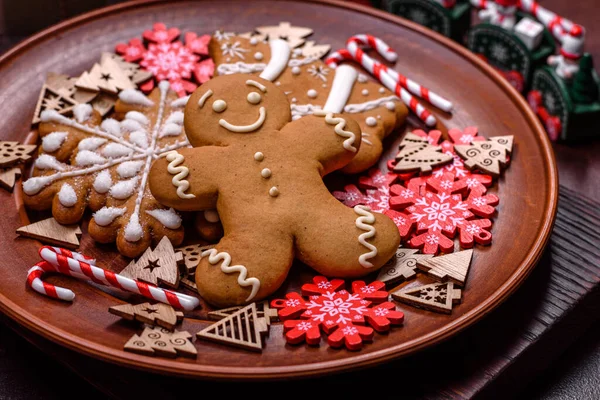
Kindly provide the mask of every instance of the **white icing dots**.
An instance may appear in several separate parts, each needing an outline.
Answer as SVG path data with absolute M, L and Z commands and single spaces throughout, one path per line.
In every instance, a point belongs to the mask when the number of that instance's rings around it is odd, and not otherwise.
M 269 191 L 269 195 L 272 197 L 277 197 L 280 193 L 279 189 L 278 188 L 274 186 L 275 187 L 271 187 Z
M 296 66 L 292 68 L 291 71 L 293 75 L 299 75 L 301 72 L 301 68 L 297 66 Z
M 261 101 L 262 97 L 259 93 L 255 92 L 251 92 L 247 95 L 247 99 L 248 103 L 253 104 L 257 104 Z
M 220 221 L 220 218 L 216 210 L 205 210 L 204 213 L 204 217 L 207 222 L 212 223 L 216 223 Z
M 163 127 L 160 133 L 159 137 L 161 138 L 167 136 L 178 136 L 182 131 L 182 126 L 178 124 L 172 123 L 166 123 Z
M 393 111 L 394 111 L 396 107 L 394 102 L 390 101 L 389 101 L 385 103 L 385 106 L 388 110 Z
M 148 118 L 143 114 L 137 111 L 130 111 L 126 113 L 125 118 L 130 120 L 134 120 L 145 126 L 147 126 L 150 122 Z
M 249 42 L 252 45 L 257 45 L 258 43 L 258 39 L 254 37 L 250 39 Z
M 316 90 L 312 89 L 309 89 L 307 92 L 307 96 L 310 98 L 316 98 L 318 94 Z
M 361 93 L 363 93 L 361 94 L 365 96 L 369 95 L 369 91 L 367 89 L 363 89 Z
M 129 141 L 143 149 L 147 149 L 149 146 L 147 134 L 147 133 L 148 132 L 139 130 L 132 132 L 129 136 Z
M 173 208 L 168 209 L 164 209 L 146 210 L 147 214 L 153 217 L 157 220 L 168 229 L 177 229 L 181 226 L 182 222 L 181 217 L 177 214 Z
M 143 231 L 142 227 L 140 223 L 138 214 L 135 213 L 131 215 L 130 220 L 126 226 L 124 230 L 124 236 L 127 241 L 132 242 L 136 242 L 141 239 L 143 235 Z
M 292 103 L 296 103 L 297 101 L 297 99 L 296 98 L 292 98 L 291 101 Z
M 84 103 L 85 104 L 80 104 L 76 105 L 73 109 L 73 115 L 77 121 L 77 122 L 82 123 L 86 121 L 92 116 L 93 110 L 92 106 Z
M 65 171 L 65 165 L 61 163 L 54 157 L 47 154 L 41 154 L 36 160 L 34 164 L 36 168 L 44 170 L 47 169 L 53 169 L 57 171 Z
M 97 149 L 99 147 L 107 142 L 107 139 L 94 137 L 90 137 L 84 139 L 79 142 L 78 146 L 78 150 L 81 151 L 86 150 L 93 151 Z
M 117 158 L 121 157 L 126 156 L 132 153 L 132 150 L 126 146 L 118 143 L 108 143 L 102 150 L 102 154 L 110 158 Z
M 224 111 L 227 107 L 227 103 L 223 100 L 219 99 L 214 101 L 212 107 L 215 112 L 220 113 Z
M 59 201 L 63 206 L 68 207 L 73 207 L 77 202 L 77 196 L 73 188 L 70 184 L 65 183 L 61 187 L 60 191 L 58 193 L 58 197 Z
M 367 117 L 365 121 L 367 125 L 368 126 L 373 127 L 377 125 L 377 120 L 373 117 Z
M 48 185 L 52 182 L 52 177 L 42 176 L 40 177 L 33 177 L 29 179 L 23 183 L 23 191 L 28 195 L 32 195 L 36 194 L 41 191 L 44 187 Z
M 120 126 L 122 131 L 125 132 L 132 132 L 138 130 L 145 130 L 144 126 L 137 121 L 132 119 L 126 119 L 121 122 Z
M 254 155 L 254 160 L 259 161 L 263 161 L 264 159 L 264 154 L 261 152 L 256 152 Z
M 120 137 L 121 135 L 121 131 L 120 124 L 117 120 L 110 118 L 108 118 L 103 121 L 101 125 L 101 129 L 115 136 Z
M 384 94 L 385 93 L 385 89 L 382 87 L 381 88 L 380 87 L 378 91 L 380 94 Z
M 184 121 L 184 113 L 180 111 L 175 111 L 174 110 L 164 123 L 168 124 L 172 124 L 183 125 Z
M 107 193 L 109 191 L 113 184 L 110 174 L 108 170 L 102 170 L 96 177 L 94 181 L 93 188 L 94 186 L 95 191 L 101 194 Z
M 360 83 L 366 83 L 368 79 L 366 75 L 362 74 L 359 74 L 357 78 L 357 81 Z
M 266 179 L 270 178 L 272 174 L 271 170 L 267 168 L 264 168 L 261 172 L 261 176 Z
M 256 52 L 254 55 L 254 59 L 259 61 L 263 59 L 264 58 L 263 53 L 259 52 Z
M 91 151 L 87 150 L 83 150 L 78 152 L 75 158 L 75 165 L 82 167 L 106 163 L 107 159 Z
M 276 83 L 275 81 L 275 86 L 280 86 L 281 84 L 281 82 L 277 81 Z
M 188 96 L 182 97 L 176 100 L 175 100 L 171 103 L 171 107 L 174 108 L 181 108 L 185 107 L 188 101 L 191 96 L 189 94 Z
M 97 225 L 102 226 L 107 226 L 111 224 L 116 218 L 122 216 L 126 212 L 126 208 L 110 207 L 103 207 L 95 213 L 93 215 L 94 220 Z
M 42 147 L 45 152 L 54 152 L 60 148 L 67 137 L 68 133 L 66 132 L 52 132 L 42 138 Z
M 127 89 L 119 92 L 119 99 L 125 103 L 129 104 L 133 104 L 150 107 L 154 105 L 154 102 L 152 101 L 139 90 L 131 89 Z
M 130 178 L 136 175 L 141 169 L 145 165 L 144 161 L 127 161 L 120 164 L 119 165 L 116 170 L 120 178 L 125 179 Z
M 110 195 L 116 199 L 123 200 L 129 198 L 134 192 L 136 188 L 138 181 L 138 176 L 128 180 L 120 181 L 113 185 L 110 190 Z
M 381 115 L 377 115 L 376 119 L 377 118 L 379 120 L 382 118 Z

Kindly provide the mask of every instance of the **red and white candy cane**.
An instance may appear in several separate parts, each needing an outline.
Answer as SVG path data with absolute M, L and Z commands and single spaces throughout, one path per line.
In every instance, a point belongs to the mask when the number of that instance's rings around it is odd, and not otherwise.
M 347 49 L 340 49 L 340 50 L 330 53 L 324 62 L 330 67 L 332 68 L 336 68 L 339 64 L 341 61 L 348 60 L 353 60 L 352 56 Z
M 544 25 L 548 28 L 551 33 L 559 40 L 561 41 L 564 36 L 568 34 L 578 36 L 582 30 L 581 26 L 574 23 L 541 6 L 539 3 L 534 0 L 521 0 L 519 3 L 519 7 L 522 11 L 530 13 Z
M 394 52 L 382 41 L 369 35 L 357 35 L 350 38 L 347 42 L 347 47 L 352 43 L 356 48 L 356 52 L 350 51 L 350 55 L 355 54 L 361 59 L 354 57 L 361 65 L 377 78 L 381 81 L 380 74 L 383 72 L 388 73 L 401 86 L 413 94 L 427 101 L 436 107 L 444 111 L 449 112 L 453 109 L 453 104 L 448 100 L 434 92 L 394 70 L 374 60 L 366 55 L 356 44 L 363 44 L 372 45 L 373 42 L 379 45 L 375 49 L 387 60 L 392 62 L 397 59 L 397 54 Z M 365 40 L 362 36 L 367 36 L 371 40 Z
M 347 43 L 347 48 L 354 60 L 358 62 L 368 71 L 379 80 L 385 86 L 392 91 L 423 121 L 429 126 L 436 126 L 436 118 L 416 100 L 407 90 L 403 88 L 399 82 L 395 80 L 383 69 L 384 65 L 375 61 L 364 53 L 358 46 L 357 42 L 350 38 Z
M 199 304 L 199 300 L 195 297 L 156 287 L 112 272 L 95 266 L 95 260 L 79 253 L 60 248 L 48 246 L 44 246 L 38 251 L 43 261 L 38 263 L 28 271 L 27 282 L 31 288 L 41 294 L 67 301 L 72 301 L 76 295 L 70 290 L 43 282 L 41 278 L 44 273 L 56 272 L 86 280 L 90 280 L 96 283 L 114 287 L 122 290 L 138 294 L 157 301 L 168 304 L 176 308 L 187 310 L 194 310 Z

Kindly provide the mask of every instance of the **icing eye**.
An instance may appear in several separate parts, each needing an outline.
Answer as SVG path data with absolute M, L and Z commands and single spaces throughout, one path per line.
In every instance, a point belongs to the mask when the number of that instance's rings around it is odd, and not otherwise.
M 247 101 L 251 104 L 258 104 L 261 100 L 262 98 L 260 94 L 256 92 L 250 92 L 247 97 Z
M 223 100 L 219 99 L 214 101 L 212 107 L 215 112 L 220 113 L 224 111 L 227 107 L 227 103 Z

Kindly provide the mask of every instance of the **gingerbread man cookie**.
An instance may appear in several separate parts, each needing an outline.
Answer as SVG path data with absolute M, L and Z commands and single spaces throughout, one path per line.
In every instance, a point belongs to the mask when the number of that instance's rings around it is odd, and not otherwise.
M 359 124 L 362 134 L 362 145 L 355 158 L 340 171 L 353 174 L 365 171 L 374 165 L 379 159 L 383 151 L 382 140 L 407 120 L 408 108 L 388 89 L 363 74 L 358 74 L 353 67 L 346 65 L 334 69 L 328 66 L 318 58 L 311 56 L 304 56 L 300 49 L 290 49 L 283 40 L 272 40 L 267 43 L 257 37 L 245 37 L 231 34 L 225 35 L 220 34 L 214 36 L 209 49 L 215 63 L 217 75 L 226 75 L 236 73 L 259 75 L 263 78 L 271 81 L 285 93 L 291 105 L 292 120 L 298 119 L 320 110 L 348 114 Z
M 291 122 L 291 111 L 285 94 L 268 80 L 243 74 L 215 77 L 193 93 L 186 105 L 184 123 L 188 138 L 194 148 L 179 149 L 155 161 L 150 172 L 149 183 L 152 194 L 164 205 L 182 211 L 217 209 L 224 229 L 224 235 L 215 248 L 205 251 L 196 271 L 198 291 L 206 301 L 216 306 L 233 306 L 263 299 L 279 288 L 284 281 L 295 257 L 322 274 L 331 277 L 353 278 L 365 275 L 378 269 L 394 255 L 400 241 L 398 230 L 392 220 L 363 206 L 348 208 L 334 198 L 323 183 L 323 176 L 350 163 L 361 147 L 359 125 L 351 119 L 332 113 L 320 113 Z

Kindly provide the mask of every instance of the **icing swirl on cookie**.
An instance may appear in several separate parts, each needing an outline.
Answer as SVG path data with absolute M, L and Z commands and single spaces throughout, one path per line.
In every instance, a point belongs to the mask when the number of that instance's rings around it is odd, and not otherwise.
M 255 297 L 260 287 L 260 281 L 254 277 L 246 278 L 248 273 L 247 268 L 242 265 L 231 265 L 231 256 L 226 252 L 218 252 L 215 248 L 206 250 L 201 253 L 202 257 L 208 256 L 208 261 L 212 266 L 222 261 L 221 268 L 222 272 L 227 274 L 234 273 L 239 273 L 237 281 L 239 285 L 243 287 L 252 286 L 252 292 L 246 300 L 246 303 Z
M 185 199 L 195 198 L 195 195 L 187 193 L 187 195 L 185 192 L 190 186 L 189 182 L 185 179 L 189 173 L 189 169 L 183 165 L 179 166 L 184 162 L 185 157 L 176 151 L 172 151 L 167 154 L 166 158 L 169 163 L 167 169 L 169 173 L 175 175 L 172 179 L 172 184 L 177 187 L 177 194 L 180 198 Z
M 359 215 L 355 223 L 356 227 L 366 232 L 360 234 L 358 238 L 359 243 L 370 250 L 370 251 L 359 256 L 359 264 L 365 268 L 372 268 L 373 264 L 366 260 L 377 256 L 377 248 L 373 245 L 365 241 L 375 236 L 376 230 L 373 225 L 375 221 L 374 215 L 370 212 L 370 208 L 366 206 L 358 205 L 354 207 L 355 213 Z
M 339 117 L 333 117 L 333 113 L 328 113 L 324 111 L 319 110 L 315 111 L 314 115 L 319 116 L 325 116 L 325 122 L 330 125 L 335 125 L 334 130 L 337 135 L 342 137 L 347 138 L 343 143 L 343 147 L 347 150 L 353 152 L 357 152 L 357 148 L 353 146 L 356 138 L 355 134 L 353 132 L 344 130 L 346 123 L 346 119 Z

